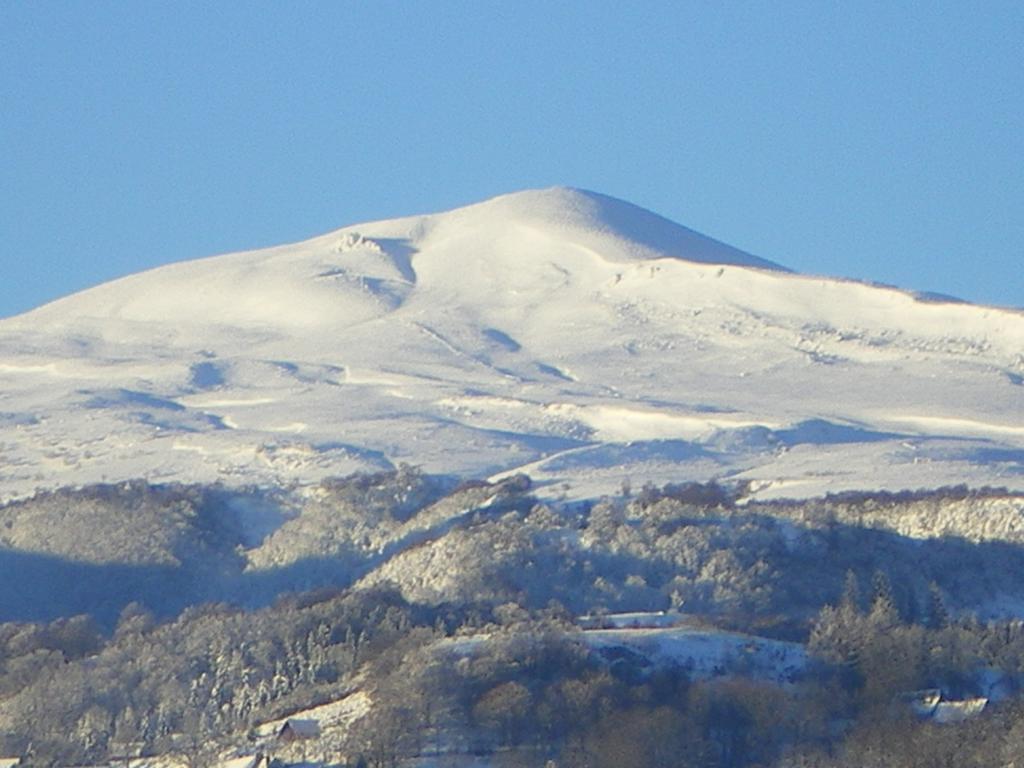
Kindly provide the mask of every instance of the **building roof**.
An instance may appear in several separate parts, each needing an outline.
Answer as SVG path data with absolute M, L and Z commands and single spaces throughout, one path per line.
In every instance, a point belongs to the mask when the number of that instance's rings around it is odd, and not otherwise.
M 941 700 L 941 691 L 937 689 L 925 689 L 921 690 L 898 693 L 894 700 L 899 705 L 908 707 L 916 716 L 923 718 L 932 717 Z
M 320 736 L 320 729 L 318 720 L 306 719 L 288 718 L 278 732 L 278 739 L 290 734 L 293 738 L 312 739 Z
M 934 722 L 944 724 L 961 722 L 976 717 L 982 713 L 988 704 L 988 698 L 981 697 L 959 701 L 940 702 L 936 708 L 932 718 Z

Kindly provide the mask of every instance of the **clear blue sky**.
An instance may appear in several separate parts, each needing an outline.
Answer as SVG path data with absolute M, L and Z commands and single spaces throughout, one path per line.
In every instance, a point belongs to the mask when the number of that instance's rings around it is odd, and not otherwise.
M 1017 2 L 640 2 L 443 2 L 20 2 L 0 1 L 0 317 L 100 282 L 171 261 L 298 240 L 358 221 L 445 209 L 513 190 L 561 184 L 588 188 L 635 202 L 692 228 L 800 271 L 855 277 L 1024 307 L 1024 4 Z

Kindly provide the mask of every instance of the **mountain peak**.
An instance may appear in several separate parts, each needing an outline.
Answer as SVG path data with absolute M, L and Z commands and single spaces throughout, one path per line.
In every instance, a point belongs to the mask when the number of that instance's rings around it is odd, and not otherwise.
M 969 305 L 925 302 L 894 288 L 794 274 L 616 198 L 583 190 L 554 188 L 514 193 L 443 213 L 357 224 L 300 243 L 173 264 L 117 280 L 0 323 L 0 441 L 4 450 L 3 494 L 24 494 L 35 488 L 139 477 L 248 484 L 317 482 L 323 477 L 411 462 L 431 472 L 479 477 L 522 471 L 555 489 L 572 482 L 575 494 L 601 495 L 628 478 L 661 482 L 729 476 L 760 482 L 766 493 L 803 494 L 856 488 L 1021 483 L 1024 315 Z
M 612 239 L 619 249 L 638 259 L 671 257 L 698 263 L 732 265 L 780 271 L 790 271 L 776 263 L 757 257 L 697 232 L 629 202 L 597 192 L 570 187 L 556 187 L 526 190 L 503 195 L 437 216 L 450 227 L 476 226 L 496 230 L 511 226 L 529 226 L 555 233 L 584 245 L 594 245 L 595 239 Z
M 595 260 L 616 271 L 624 264 L 671 258 L 696 264 L 731 265 L 785 273 L 790 270 L 703 235 L 631 203 L 595 192 L 565 186 L 514 192 L 446 212 L 358 224 L 299 243 L 180 262 L 128 276 L 61 299 L 29 313 L 31 326 L 81 324 L 82 320 L 104 318 L 132 322 L 238 327 L 351 325 L 395 308 L 414 290 L 426 288 L 417 278 L 467 294 L 479 293 L 486 284 L 499 294 L 513 283 L 538 287 L 551 280 L 550 267 L 555 262 L 594 278 L 591 262 Z

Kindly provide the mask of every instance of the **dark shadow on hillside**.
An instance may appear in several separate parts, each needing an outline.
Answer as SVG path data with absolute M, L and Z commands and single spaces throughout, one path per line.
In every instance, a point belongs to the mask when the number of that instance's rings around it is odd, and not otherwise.
M 191 364 L 189 372 L 189 386 L 199 390 L 216 388 L 224 385 L 228 379 L 225 374 L 226 364 L 207 361 Z
M 805 444 L 822 445 L 881 442 L 889 440 L 905 438 L 906 434 L 878 431 L 852 425 L 833 422 L 823 419 L 810 419 L 796 424 L 788 429 L 774 431 L 775 437 L 782 443 L 789 446 Z
M 417 275 L 412 263 L 413 257 L 418 251 L 411 246 L 411 240 L 403 238 L 372 238 L 378 244 L 392 260 L 396 268 L 407 283 L 415 285 L 417 281 Z
M 61 617 L 85 613 L 91 614 L 104 626 L 112 626 L 124 606 L 131 602 L 140 602 L 161 616 L 173 616 L 189 605 L 208 599 L 209 574 L 167 566 L 82 563 L 54 556 L 3 549 L 0 554 L 0 621 L 48 621 Z

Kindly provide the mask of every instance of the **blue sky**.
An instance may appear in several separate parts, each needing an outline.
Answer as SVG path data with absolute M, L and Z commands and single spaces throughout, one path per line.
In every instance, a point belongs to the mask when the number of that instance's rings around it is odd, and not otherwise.
M 587 188 L 629 200 L 728 243 L 801 271 L 867 279 L 1005 305 L 1024 306 L 1024 6 L 1018 2 L 639 2 L 279 2 L 59 2 L 0 2 L 0 317 L 100 282 L 171 261 L 298 240 L 358 221 L 446 209 L 509 191 L 560 184 Z

